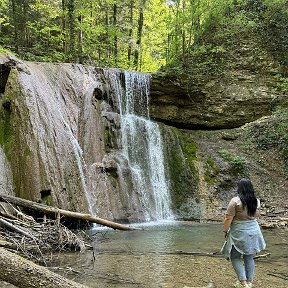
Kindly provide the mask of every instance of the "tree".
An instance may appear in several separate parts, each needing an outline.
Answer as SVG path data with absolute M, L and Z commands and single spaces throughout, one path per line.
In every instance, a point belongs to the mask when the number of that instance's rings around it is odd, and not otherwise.
M 67 0 L 67 2 L 64 8 L 65 9 L 67 9 L 67 19 L 69 34 L 68 47 L 67 52 L 68 60 L 72 62 L 76 62 L 77 61 L 76 50 L 76 32 L 75 13 L 75 0 Z
M 134 66 L 137 70 L 141 66 L 139 62 L 139 56 L 141 48 L 142 35 L 144 19 L 144 8 L 146 1 L 147 0 L 139 0 L 139 12 L 138 21 L 136 46 L 134 53 Z
M 285 28 L 282 36 L 281 27 L 285 27 L 286 10 L 286 0 L 236 0 L 114 0 L 103 0 L 99 1 L 83 0 L 0 0 L 0 44 L 7 48 L 12 48 L 21 58 L 40 61 L 65 61 L 87 63 L 99 66 L 115 66 L 126 69 L 137 69 L 143 71 L 155 71 L 160 67 L 170 63 L 178 63 L 182 65 L 189 65 L 189 59 L 193 53 L 194 42 L 205 45 L 202 37 L 215 29 L 217 25 L 230 25 L 239 29 L 239 23 L 243 26 L 261 19 L 266 21 L 266 26 L 277 25 L 280 38 L 275 36 L 275 39 L 285 38 Z M 273 15 L 268 16 L 269 11 L 276 11 Z M 280 22 L 273 18 L 274 14 L 281 20 Z M 282 15 L 277 12 L 280 8 Z
M 134 5 L 134 0 L 130 0 L 129 3 L 129 15 L 128 38 L 128 47 L 127 52 L 128 64 L 130 67 L 131 63 L 132 45 L 133 41 L 132 37 L 133 29 L 133 15 Z

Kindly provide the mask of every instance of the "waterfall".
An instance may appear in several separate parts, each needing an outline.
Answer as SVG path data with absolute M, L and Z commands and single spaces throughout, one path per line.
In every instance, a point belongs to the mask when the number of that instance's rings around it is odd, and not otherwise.
M 173 218 L 170 207 L 170 201 L 169 186 L 165 177 L 164 160 L 160 130 L 158 124 L 149 120 L 149 111 L 148 107 L 150 83 L 150 75 L 131 71 L 124 71 L 125 81 L 124 89 L 118 87 L 120 83 L 119 78 L 113 84 L 114 91 L 119 92 L 120 104 L 119 110 L 121 114 L 121 133 L 122 137 L 121 141 L 124 156 L 127 160 L 131 171 L 134 191 L 138 197 L 146 221 L 170 219 Z M 111 79 L 115 79 L 115 75 Z
M 68 136 L 71 143 L 74 154 L 76 158 L 77 165 L 79 172 L 79 174 L 84 192 L 85 197 L 88 205 L 88 210 L 91 215 L 92 215 L 96 214 L 93 208 L 93 202 L 91 198 L 92 197 L 89 192 L 87 188 L 86 181 L 86 179 L 84 171 L 84 167 L 83 163 L 85 163 L 82 154 L 84 153 L 83 152 L 76 138 L 75 137 L 71 128 L 68 124 L 64 119 L 62 116 L 62 120 L 67 131 Z
M 15 84 L 21 89 L 21 93 L 15 94 L 19 99 L 19 115 L 27 125 L 17 125 L 17 131 L 25 141 L 23 150 L 19 142 L 14 145 L 19 151 L 19 156 L 33 164 L 25 173 L 13 167 L 10 178 L 9 167 L 4 163 L 0 152 L 0 191 L 11 185 L 12 189 L 12 171 L 16 179 L 21 177 L 25 180 L 17 192 L 33 199 L 40 199 L 39 191 L 50 190 L 56 204 L 67 209 L 83 210 L 88 208 L 90 213 L 104 218 L 130 222 L 160 220 L 172 218 L 169 189 L 170 185 L 166 178 L 160 129 L 156 122 L 149 121 L 149 100 L 150 76 L 147 74 L 110 68 L 104 69 L 85 68 L 80 65 L 63 65 L 28 63 L 29 73 L 20 72 Z M 24 153 L 29 146 L 29 160 Z M 17 93 L 13 89 L 11 84 L 10 93 Z M 34 176 L 34 166 L 38 169 Z

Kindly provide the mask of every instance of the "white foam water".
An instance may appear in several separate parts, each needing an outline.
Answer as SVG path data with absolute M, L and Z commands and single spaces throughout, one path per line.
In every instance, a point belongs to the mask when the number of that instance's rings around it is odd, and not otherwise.
M 132 177 L 134 192 L 138 195 L 138 199 L 142 208 L 142 212 L 146 221 L 157 221 L 165 219 L 172 219 L 173 217 L 170 206 L 171 205 L 168 181 L 165 176 L 164 158 L 162 146 L 162 140 L 159 125 L 149 119 L 149 111 L 148 107 L 149 101 L 150 79 L 150 75 L 133 71 L 125 71 L 124 74 L 125 79 L 124 84 L 124 89 L 120 87 L 121 83 L 119 76 L 115 77 L 115 72 L 111 71 L 110 73 L 114 73 L 110 79 L 112 82 L 114 92 L 119 94 L 117 96 L 120 105 L 119 110 L 121 114 L 121 141 L 124 157 L 127 159 L 129 167 L 132 173 Z

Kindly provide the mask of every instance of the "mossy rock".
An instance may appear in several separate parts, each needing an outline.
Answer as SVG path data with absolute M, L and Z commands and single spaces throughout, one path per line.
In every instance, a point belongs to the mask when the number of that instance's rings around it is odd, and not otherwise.
M 161 131 L 164 141 L 164 146 L 163 148 L 165 157 L 166 169 L 168 172 L 167 179 L 169 179 L 169 183 L 172 205 L 172 209 L 178 218 L 188 217 L 189 213 L 188 214 L 189 207 L 189 203 L 193 200 L 198 199 L 198 174 L 194 162 L 197 158 L 196 154 L 197 152 L 197 145 L 185 132 L 173 127 L 170 127 L 165 125 L 161 125 Z

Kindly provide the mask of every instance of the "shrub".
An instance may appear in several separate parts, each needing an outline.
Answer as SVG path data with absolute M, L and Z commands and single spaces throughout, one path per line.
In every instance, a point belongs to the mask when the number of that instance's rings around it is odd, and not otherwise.
M 235 171 L 239 173 L 244 171 L 246 166 L 246 162 L 245 159 L 239 156 L 233 154 L 229 151 L 224 149 L 222 149 L 218 151 L 221 156 L 232 166 Z

